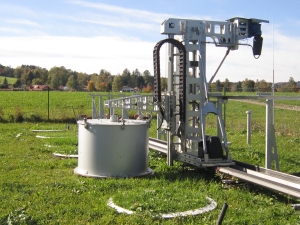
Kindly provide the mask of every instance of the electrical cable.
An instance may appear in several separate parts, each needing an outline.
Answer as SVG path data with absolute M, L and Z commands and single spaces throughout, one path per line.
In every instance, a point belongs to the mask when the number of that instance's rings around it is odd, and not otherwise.
M 158 106 L 161 116 L 162 116 L 160 125 L 159 125 L 157 129 L 158 131 L 161 127 L 163 123 L 164 118 L 165 119 L 164 115 L 164 111 L 161 105 L 159 103 Z

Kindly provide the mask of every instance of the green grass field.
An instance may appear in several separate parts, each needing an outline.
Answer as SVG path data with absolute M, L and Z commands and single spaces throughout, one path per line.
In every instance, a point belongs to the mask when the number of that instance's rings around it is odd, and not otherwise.
M 8 84 L 14 84 L 16 82 L 17 78 L 7 77 L 6 78 L 8 82 Z M 0 76 L 0 84 L 3 84 L 5 77 L 4 76 Z
M 49 93 L 46 91 L 35 92 L 31 91 L 2 91 L 0 94 L 0 117 L 5 120 L 12 122 L 20 115 L 26 120 L 33 121 L 45 120 L 60 121 L 68 121 L 73 120 L 82 114 L 89 116 L 92 116 L 92 99 L 91 94 L 104 94 L 103 100 L 109 99 L 109 93 L 103 93 L 97 92 L 93 93 L 87 92 L 70 92 L 50 91 Z M 129 93 L 111 93 L 115 98 L 131 94 Z M 97 107 L 99 97 L 95 97 Z M 105 108 L 105 113 L 109 113 L 109 110 Z M 115 112 L 121 112 L 119 109 Z
M 48 123 L 44 122 L 25 122 L 19 123 L 0 123 L 0 220 L 0 224 L 52 224 L 216 224 L 219 215 L 224 202 L 228 203 L 228 209 L 223 224 L 300 224 L 300 214 L 289 205 L 298 202 L 294 199 L 253 185 L 245 184 L 229 188 L 222 187 L 220 175 L 208 170 L 201 170 L 189 168 L 182 168 L 181 163 L 176 162 L 173 167 L 166 166 L 166 157 L 154 151 L 149 151 L 149 167 L 154 170 L 155 174 L 147 177 L 120 179 L 97 179 L 82 177 L 74 174 L 73 170 L 77 165 L 77 159 L 64 159 L 53 157 L 54 152 L 69 154 L 77 154 L 77 126 L 75 122 Z M 231 143 L 230 151 L 234 159 L 258 165 L 264 166 L 265 136 L 265 107 L 242 102 L 229 101 L 226 107 L 226 128 L 228 139 Z M 281 171 L 292 174 L 300 175 L 300 134 L 299 111 L 275 109 L 275 117 L 277 144 Z M 47 118 L 47 93 L 21 92 L 9 92 L 11 95 L 0 92 L 0 104 L 2 115 L 8 121 L 10 116 L 22 111 L 24 115 L 38 115 L 42 118 Z M 71 105 L 80 113 L 91 114 L 91 99 L 88 93 L 78 93 L 50 92 L 51 119 L 56 118 L 62 120 L 67 117 L 74 118 Z M 201 208 L 207 204 L 206 196 L 214 199 L 218 204 L 216 209 L 197 216 L 181 217 L 170 219 L 163 219 L 156 215 L 160 213 L 167 213 Z M 246 110 L 252 110 L 252 145 L 246 145 Z M 106 205 L 111 197 L 117 205 L 137 212 L 133 215 L 120 214 Z M 213 132 L 215 118 L 211 116 L 208 120 L 208 132 Z M 154 138 L 156 131 L 156 120 L 153 119 L 149 134 Z M 34 132 L 30 130 L 44 130 L 56 129 L 64 131 L 58 132 Z M 52 137 L 50 138 L 37 138 L 36 135 Z M 65 129 L 68 124 L 70 129 Z

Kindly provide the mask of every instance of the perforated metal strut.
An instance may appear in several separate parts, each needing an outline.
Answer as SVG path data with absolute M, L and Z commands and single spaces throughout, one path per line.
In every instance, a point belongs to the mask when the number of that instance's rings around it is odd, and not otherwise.
M 160 50 L 161 46 L 165 43 L 169 43 L 173 45 L 178 49 L 179 53 L 179 106 L 180 120 L 184 122 L 185 118 L 185 101 L 186 95 L 185 91 L 186 85 L 186 50 L 184 45 L 180 42 L 172 38 L 168 38 L 158 42 L 155 46 L 153 52 L 154 77 L 154 95 L 157 102 L 161 102 L 161 92 L 160 71 Z

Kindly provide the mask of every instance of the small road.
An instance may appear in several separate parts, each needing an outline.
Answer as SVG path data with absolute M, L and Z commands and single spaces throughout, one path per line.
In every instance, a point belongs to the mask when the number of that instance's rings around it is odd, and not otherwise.
M 278 105 L 275 101 L 274 105 L 276 109 L 277 108 L 289 110 L 300 111 L 300 106 L 289 105 L 281 104 L 283 103 L 278 103 Z M 264 106 L 267 105 L 263 102 L 260 102 L 256 100 L 248 100 L 250 99 L 242 100 L 232 99 L 229 101 L 234 101 L 245 102 L 258 105 L 262 105 Z

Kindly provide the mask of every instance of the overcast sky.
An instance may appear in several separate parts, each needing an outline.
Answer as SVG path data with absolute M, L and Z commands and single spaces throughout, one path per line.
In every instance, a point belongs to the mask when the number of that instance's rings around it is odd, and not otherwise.
M 64 66 L 69 69 L 90 74 L 97 73 L 102 69 L 109 71 L 114 75 L 121 73 L 126 67 L 131 71 L 137 69 L 142 72 L 148 69 L 153 76 L 153 63 L 152 54 L 154 45 L 167 36 L 160 34 L 160 24 L 167 18 L 178 18 L 223 21 L 233 17 L 257 18 L 271 21 L 268 23 L 262 23 L 262 28 L 264 43 L 261 57 L 255 60 L 250 47 L 242 46 L 236 51 L 231 51 L 215 79 L 223 81 L 227 78 L 231 81 L 242 81 L 246 78 L 254 80 L 264 80 L 272 82 L 274 68 L 275 82 L 288 81 L 292 76 L 296 81 L 300 81 L 300 0 L 254 0 L 250 1 L 212 0 L 154 0 L 148 1 L 126 0 L 50 0 L 0 0 L 0 64 L 14 68 L 23 64 L 40 66 L 49 69 L 54 66 Z M 207 80 L 211 77 L 224 56 L 226 49 L 210 46 L 207 51 Z M 244 42 L 252 44 L 252 40 L 250 39 Z

